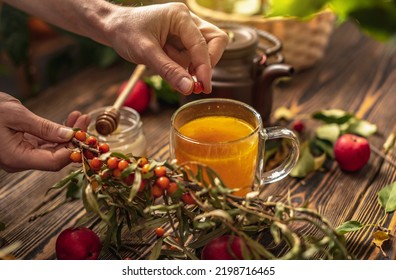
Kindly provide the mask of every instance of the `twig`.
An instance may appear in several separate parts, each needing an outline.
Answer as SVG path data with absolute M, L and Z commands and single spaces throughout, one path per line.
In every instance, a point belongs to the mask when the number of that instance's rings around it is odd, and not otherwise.
M 384 159 L 384 160 L 395 168 L 396 168 L 396 162 L 391 159 L 384 153 L 377 148 L 375 146 L 371 145 L 371 149 L 375 154 Z

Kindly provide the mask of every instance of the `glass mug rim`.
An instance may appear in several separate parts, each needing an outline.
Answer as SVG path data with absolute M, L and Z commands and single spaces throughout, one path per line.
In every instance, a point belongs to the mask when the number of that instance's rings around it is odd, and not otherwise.
M 263 130 L 263 125 L 261 115 L 251 106 L 245 103 L 236 100 L 224 98 L 204 98 L 206 99 L 201 99 L 189 102 L 178 108 L 173 114 L 171 118 L 171 127 L 174 131 L 178 137 L 182 139 L 191 143 L 208 146 L 212 146 L 216 145 L 217 146 L 233 144 L 242 141 L 251 137 L 257 135 L 257 133 Z M 200 141 L 196 139 L 187 136 L 181 133 L 175 126 L 175 122 L 176 118 L 183 110 L 188 109 L 193 105 L 202 104 L 206 103 L 226 103 L 240 106 L 241 107 L 253 115 L 257 123 L 254 128 L 249 134 L 239 138 L 233 140 L 227 141 L 216 142 L 208 141 Z M 208 116 L 213 116 L 212 114 Z

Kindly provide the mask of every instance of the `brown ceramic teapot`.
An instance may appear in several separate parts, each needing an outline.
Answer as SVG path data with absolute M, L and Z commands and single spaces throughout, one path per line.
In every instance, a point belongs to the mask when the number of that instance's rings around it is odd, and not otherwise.
M 273 35 L 263 31 L 240 25 L 224 25 L 220 27 L 228 33 L 230 40 L 219 62 L 213 70 L 212 85 L 212 93 L 208 95 L 204 94 L 192 94 L 188 96 L 181 96 L 180 100 L 182 104 L 201 98 L 229 98 L 241 101 L 253 106 L 261 115 L 264 125 L 268 125 L 272 107 L 272 84 L 277 78 L 291 76 L 294 71 L 292 67 L 283 63 L 283 59 L 280 53 L 281 47 L 281 42 Z

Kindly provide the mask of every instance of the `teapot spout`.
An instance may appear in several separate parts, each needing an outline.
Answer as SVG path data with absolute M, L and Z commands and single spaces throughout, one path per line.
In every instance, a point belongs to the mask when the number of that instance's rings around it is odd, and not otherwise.
M 273 98 L 273 83 L 278 79 L 284 77 L 291 77 L 294 73 L 294 69 L 292 66 L 285 64 L 273 64 L 265 67 L 261 75 L 256 91 L 254 95 L 254 102 L 255 106 L 258 110 L 261 115 L 263 122 L 265 126 L 269 125 L 270 116 L 272 108 Z

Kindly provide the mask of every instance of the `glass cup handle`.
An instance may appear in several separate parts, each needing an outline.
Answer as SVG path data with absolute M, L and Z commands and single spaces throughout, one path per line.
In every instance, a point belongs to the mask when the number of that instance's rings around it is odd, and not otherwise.
M 299 141 L 295 133 L 288 129 L 280 127 L 269 127 L 271 128 L 266 128 L 262 131 L 262 135 L 264 142 L 267 140 L 283 138 L 291 140 L 291 148 L 287 157 L 280 165 L 273 169 L 265 172 L 261 175 L 260 186 L 271 183 L 275 182 L 284 178 L 289 174 L 296 164 L 299 157 Z M 265 144 L 263 145 L 265 148 Z

